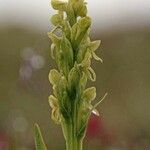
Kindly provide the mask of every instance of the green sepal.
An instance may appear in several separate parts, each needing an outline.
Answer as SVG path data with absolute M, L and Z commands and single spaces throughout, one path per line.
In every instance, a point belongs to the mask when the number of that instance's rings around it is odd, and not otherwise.
M 54 51 L 56 50 L 56 46 L 53 42 L 51 45 L 51 55 L 52 59 L 55 59 Z
M 75 11 L 76 16 L 85 17 L 87 15 L 87 11 L 86 2 L 85 4 L 84 0 L 79 0 L 81 1 L 77 1 L 73 3 L 73 7 Z
M 84 17 L 80 19 L 79 20 L 72 28 L 71 36 L 71 40 L 73 44 L 75 50 L 78 46 L 79 46 L 84 37 L 88 31 L 88 30 L 91 25 L 91 18 L 87 16 L 85 17 Z
M 81 64 L 81 66 L 87 68 L 88 69 L 89 68 L 91 64 L 91 60 L 92 56 L 90 52 L 88 51 L 87 51 L 83 60 Z
M 72 97 L 73 100 L 76 96 L 76 94 L 79 89 L 80 74 L 80 71 L 78 66 L 77 65 L 76 63 L 75 65 L 71 70 L 69 73 L 68 78 L 68 87 L 70 92 L 70 96 Z
M 84 58 L 87 51 L 87 46 L 88 48 L 87 44 L 81 44 L 79 47 L 79 49 L 77 55 L 77 62 L 80 63 L 82 62 Z
M 67 119 L 68 119 L 69 115 L 69 112 L 71 108 L 70 107 L 69 99 L 68 94 L 68 84 L 67 79 L 63 76 L 62 76 L 58 84 L 58 98 L 60 107 L 60 111 L 64 118 Z
M 67 36 L 63 35 L 60 47 L 65 57 L 66 63 L 67 61 L 66 65 L 68 65 L 71 69 L 73 66 L 73 51 L 70 41 L 65 37 Z
M 99 40 L 95 41 L 94 41 L 89 44 L 89 49 L 94 52 L 95 51 L 98 49 L 101 43 L 101 41 Z
M 67 16 L 67 18 L 69 22 L 71 27 L 76 23 L 76 16 L 71 2 L 69 0 L 67 7 L 67 12 L 66 10 Z
M 73 66 L 73 49 L 72 49 L 70 41 L 67 39 L 65 35 L 63 35 L 60 45 L 60 51 L 58 52 L 58 56 L 57 60 L 59 68 L 63 73 L 67 78 L 67 76 L 70 70 Z
M 55 45 L 58 46 L 60 44 L 61 38 L 57 36 L 53 33 L 52 32 L 48 32 L 48 36 Z
M 67 39 L 70 40 L 72 39 L 70 39 L 71 35 L 71 27 L 68 21 L 66 20 L 65 19 L 62 23 L 63 29 L 64 34 L 65 33 Z
M 94 81 L 92 82 L 96 81 L 96 75 L 93 69 L 91 67 L 87 69 L 86 68 L 85 72 L 89 80 Z
M 58 85 L 59 95 L 59 99 L 63 97 L 63 92 L 67 90 L 67 83 L 68 85 L 67 80 L 65 76 L 61 76 L 61 79 L 60 77 Z
M 87 82 L 87 77 L 85 73 L 83 71 L 82 76 L 80 80 L 80 84 L 79 82 L 81 92 L 83 92 L 84 88 L 85 89 Z
M 36 150 L 47 150 L 46 146 L 43 139 L 40 129 L 38 125 L 39 124 L 35 124 L 34 127 L 34 134 L 35 140 Z

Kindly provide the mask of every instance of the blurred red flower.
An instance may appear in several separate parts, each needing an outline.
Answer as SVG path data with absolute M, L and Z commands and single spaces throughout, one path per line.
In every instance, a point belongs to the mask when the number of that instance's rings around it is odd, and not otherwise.
M 4 133 L 0 132 L 0 150 L 9 150 L 9 145 L 8 142 L 9 144 L 9 139 L 7 135 Z
M 93 114 L 90 118 L 87 130 L 87 139 L 92 139 L 97 138 L 95 139 L 100 139 L 103 144 L 107 143 L 107 144 L 112 142 L 113 139 L 114 141 L 114 138 L 112 134 L 112 131 L 111 130 L 109 131 L 106 126 L 102 118 L 94 115 Z

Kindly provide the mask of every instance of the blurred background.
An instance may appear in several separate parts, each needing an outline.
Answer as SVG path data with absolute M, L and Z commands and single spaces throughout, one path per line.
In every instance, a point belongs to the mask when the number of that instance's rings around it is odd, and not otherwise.
M 89 15 L 93 18 L 92 32 L 91 33 L 93 40 L 98 39 L 102 40 L 101 48 L 96 52 L 104 60 L 103 64 L 93 61 L 93 66 L 97 74 L 97 82 L 91 84 L 97 86 L 97 102 L 106 92 L 110 93 L 99 108 L 101 117 L 91 116 L 89 124 L 87 134 L 84 145 L 84 149 L 89 150 L 149 150 L 150 148 L 150 83 L 150 0 L 128 0 L 124 1 L 118 0 L 88 0 Z M 56 150 L 65 150 L 65 145 L 60 126 L 55 125 L 50 118 L 50 109 L 48 103 L 48 97 L 51 92 L 51 87 L 48 80 L 48 76 L 49 70 L 56 67 L 50 56 L 50 41 L 47 36 L 47 32 L 51 30 L 50 17 L 54 12 L 50 6 L 49 0 L 4 0 L 0 0 L 0 150 L 34 150 L 33 129 L 33 125 L 36 121 L 40 125 L 44 138 L 49 149 Z

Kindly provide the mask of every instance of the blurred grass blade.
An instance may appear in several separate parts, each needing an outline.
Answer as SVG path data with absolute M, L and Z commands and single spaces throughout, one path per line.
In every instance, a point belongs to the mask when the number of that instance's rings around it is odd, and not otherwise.
M 36 150 L 47 150 L 46 146 L 43 139 L 40 129 L 37 123 L 36 125 L 35 123 L 34 128 L 34 136 L 35 140 Z

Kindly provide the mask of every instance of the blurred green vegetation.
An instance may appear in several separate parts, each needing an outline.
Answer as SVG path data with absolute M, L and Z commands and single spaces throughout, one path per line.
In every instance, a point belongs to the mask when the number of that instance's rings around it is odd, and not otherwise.
M 104 61 L 103 65 L 95 61 L 92 64 L 96 71 L 97 77 L 96 85 L 97 89 L 97 100 L 104 95 L 105 91 L 109 93 L 109 95 L 99 108 L 105 129 L 109 131 L 113 140 L 111 142 L 103 143 L 101 138 L 96 138 L 86 139 L 85 144 L 85 150 L 93 149 L 95 150 L 100 148 L 101 146 L 103 150 L 115 149 L 120 150 L 128 149 L 137 150 L 150 150 L 150 108 L 149 110 L 150 102 L 150 46 L 149 42 L 150 36 L 150 30 L 142 29 L 126 29 L 128 30 L 98 33 L 92 37 L 95 39 L 102 39 L 101 49 L 96 52 Z M 48 97 L 52 91 L 48 79 L 49 70 L 56 65 L 50 57 L 50 43 L 46 33 L 29 29 L 25 29 L 17 26 L 15 27 L 0 28 L 0 138 L 2 133 L 7 136 L 10 150 L 30 150 L 34 149 L 33 134 L 33 125 L 35 122 L 39 123 L 42 130 L 44 138 L 49 148 L 54 150 L 63 149 L 65 148 L 64 141 L 61 131 L 60 126 L 55 125 L 50 118 L 50 109 L 48 105 Z M 25 57 L 30 57 L 30 53 L 33 58 L 40 58 L 38 59 L 29 60 Z M 34 55 L 41 57 L 33 57 Z M 41 61 L 41 64 L 37 61 Z

